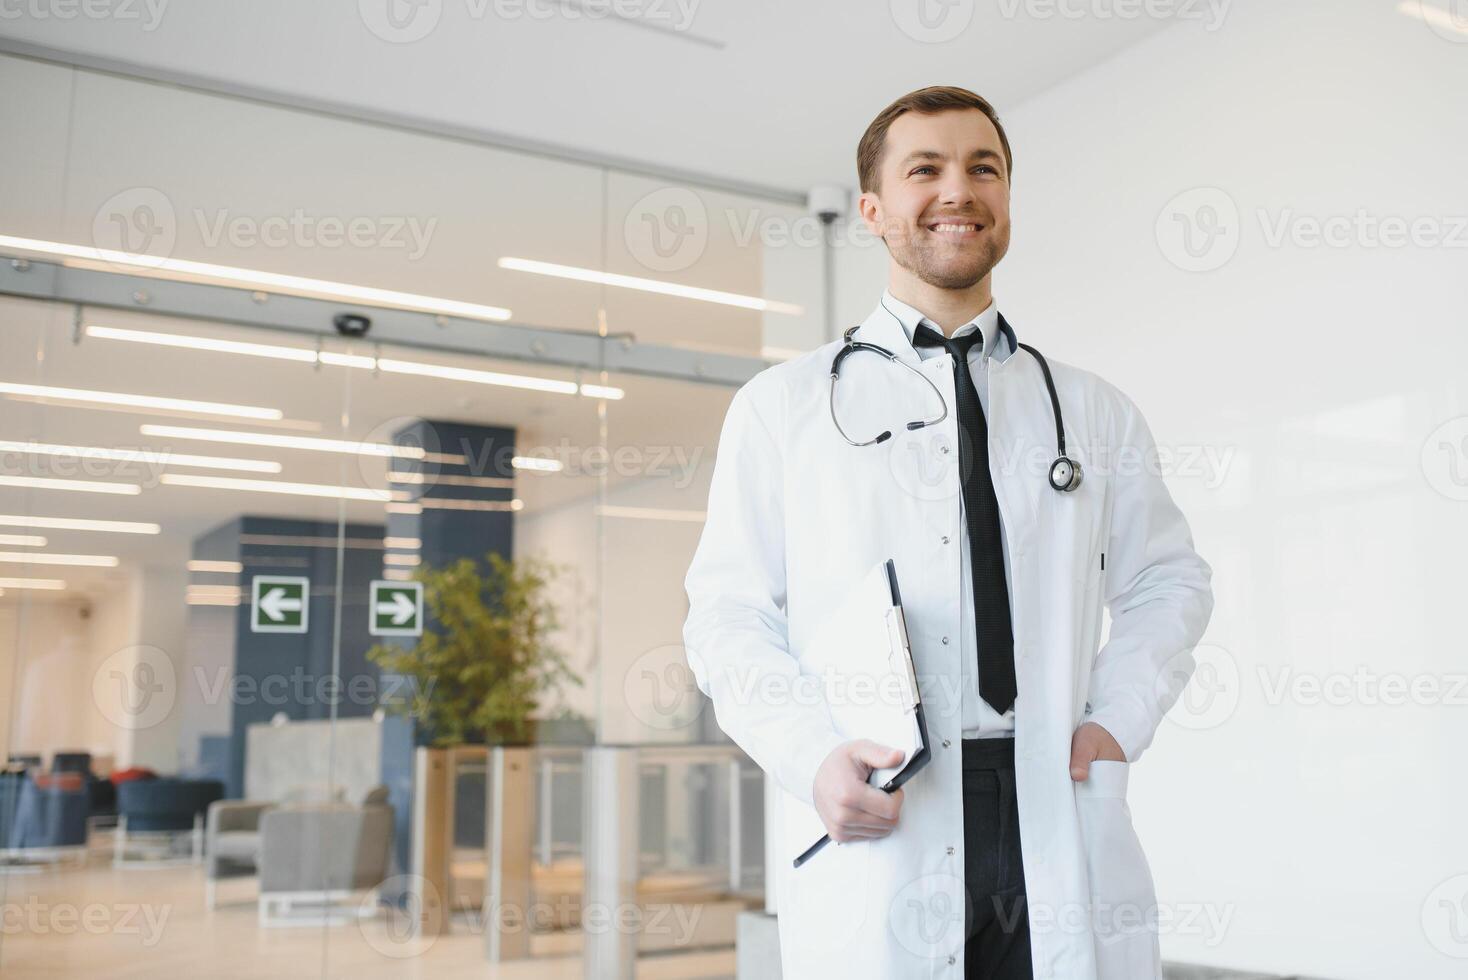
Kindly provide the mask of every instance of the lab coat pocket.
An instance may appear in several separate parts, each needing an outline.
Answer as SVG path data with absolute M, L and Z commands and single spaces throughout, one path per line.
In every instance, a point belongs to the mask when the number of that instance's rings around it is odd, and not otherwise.
M 782 899 L 778 911 L 783 926 L 791 925 L 793 940 L 803 946 L 825 950 L 835 950 L 845 947 L 856 937 L 866 917 L 871 840 L 857 840 L 838 844 L 833 841 L 800 867 L 791 870 L 788 903 Z
M 1088 779 L 1074 784 L 1079 820 L 1085 848 L 1092 906 L 1091 921 L 1096 945 L 1099 980 L 1136 980 L 1161 976 L 1156 928 L 1157 914 L 1154 883 L 1125 799 L 1129 774 L 1129 763 L 1099 759 L 1091 763 Z

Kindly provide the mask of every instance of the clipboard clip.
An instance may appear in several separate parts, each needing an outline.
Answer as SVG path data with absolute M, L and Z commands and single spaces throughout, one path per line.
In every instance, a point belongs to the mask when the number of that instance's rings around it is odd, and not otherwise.
M 898 676 L 902 685 L 902 704 L 909 713 L 919 704 L 919 693 L 903 610 L 901 606 L 893 606 L 888 609 L 885 615 L 885 620 L 889 636 L 889 657 L 899 657 L 901 662 L 894 667 L 894 671 Z

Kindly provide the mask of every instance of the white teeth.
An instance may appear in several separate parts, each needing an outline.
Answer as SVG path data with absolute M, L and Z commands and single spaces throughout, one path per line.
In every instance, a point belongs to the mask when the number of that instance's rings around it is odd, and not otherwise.
M 940 232 L 956 232 L 977 231 L 977 224 L 945 224 L 935 224 L 934 230 Z

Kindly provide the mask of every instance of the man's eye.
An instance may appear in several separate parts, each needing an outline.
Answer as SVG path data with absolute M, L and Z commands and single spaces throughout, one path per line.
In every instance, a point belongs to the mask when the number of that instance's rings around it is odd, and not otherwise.
M 935 169 L 930 166 L 923 166 L 915 169 L 909 175 L 914 175 L 920 173 L 924 171 L 931 171 Z
M 997 173 L 997 171 L 992 167 L 988 165 L 980 165 L 975 168 L 976 171 L 987 171 L 993 173 Z

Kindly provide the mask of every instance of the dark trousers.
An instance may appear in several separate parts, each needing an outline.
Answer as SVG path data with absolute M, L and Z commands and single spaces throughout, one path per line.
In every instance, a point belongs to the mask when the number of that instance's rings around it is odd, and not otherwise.
M 962 743 L 966 905 L 965 980 L 1032 980 L 1030 936 L 1014 775 L 1014 739 L 1010 737 L 964 739 Z

